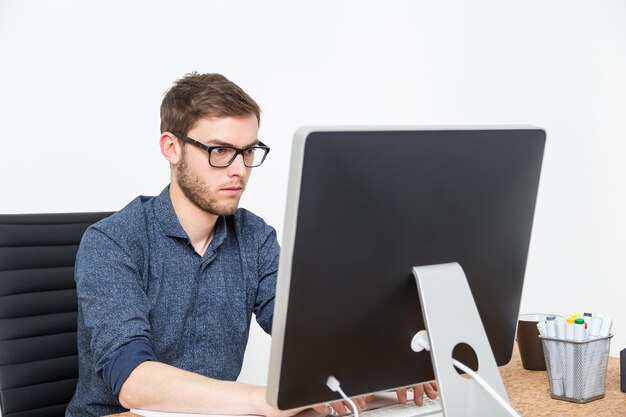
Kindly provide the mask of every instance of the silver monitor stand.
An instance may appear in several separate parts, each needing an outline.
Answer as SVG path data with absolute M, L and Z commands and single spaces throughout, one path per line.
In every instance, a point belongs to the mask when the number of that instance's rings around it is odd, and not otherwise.
M 478 359 L 478 374 L 508 403 L 508 398 L 503 384 L 488 340 L 463 270 L 458 263 L 413 267 L 413 274 L 416 280 L 425 324 L 431 348 L 430 352 L 436 378 L 438 382 L 444 415 L 448 417 L 495 416 L 510 416 L 475 380 L 463 376 L 458 373 L 452 363 L 452 351 L 458 344 L 465 343 L 473 349 Z

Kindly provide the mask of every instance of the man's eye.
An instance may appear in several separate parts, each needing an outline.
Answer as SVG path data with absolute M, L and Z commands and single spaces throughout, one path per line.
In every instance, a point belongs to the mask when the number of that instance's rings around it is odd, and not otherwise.
M 221 155 L 228 154 L 230 150 L 229 148 L 214 148 L 213 152 L 214 152 L 219 155 Z

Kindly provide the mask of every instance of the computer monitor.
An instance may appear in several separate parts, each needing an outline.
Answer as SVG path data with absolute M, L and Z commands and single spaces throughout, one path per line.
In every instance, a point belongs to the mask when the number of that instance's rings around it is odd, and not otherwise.
M 512 353 L 546 134 L 543 129 L 530 127 L 422 128 L 299 128 L 294 137 L 284 229 L 275 304 L 267 400 L 282 410 L 336 400 L 340 396 L 326 386 L 327 377 L 335 375 L 348 395 L 353 396 L 402 387 L 435 379 L 429 352 L 415 353 L 411 348 L 411 339 L 424 325 L 412 267 L 458 262 L 465 274 L 498 366 L 508 363 Z M 459 314 L 458 326 L 468 325 Z

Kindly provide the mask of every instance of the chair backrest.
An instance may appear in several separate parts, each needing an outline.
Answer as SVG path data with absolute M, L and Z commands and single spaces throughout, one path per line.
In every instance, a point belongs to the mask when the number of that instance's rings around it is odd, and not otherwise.
M 48 417 L 63 416 L 67 405 L 73 394 L 77 382 L 78 370 L 76 331 L 77 323 L 77 301 L 74 278 L 74 264 L 79 242 L 86 228 L 111 213 L 19 214 L 0 215 L 0 407 L 3 417 Z

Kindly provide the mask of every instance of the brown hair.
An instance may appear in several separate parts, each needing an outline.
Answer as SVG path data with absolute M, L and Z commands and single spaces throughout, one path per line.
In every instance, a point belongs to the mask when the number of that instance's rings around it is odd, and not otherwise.
M 192 72 L 177 80 L 174 84 L 166 93 L 161 104 L 160 112 L 161 116 L 160 132 L 178 132 L 186 134 L 191 129 L 198 119 L 205 117 L 242 117 L 249 116 L 254 114 L 260 123 L 260 108 L 256 102 L 238 86 L 220 74 L 200 74 Z

